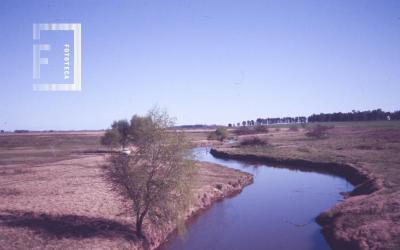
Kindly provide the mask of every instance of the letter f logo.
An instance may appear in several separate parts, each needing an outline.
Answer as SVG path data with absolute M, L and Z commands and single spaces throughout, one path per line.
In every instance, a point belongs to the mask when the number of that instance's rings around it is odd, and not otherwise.
M 33 90 L 38 91 L 81 91 L 81 24 L 77 23 L 41 23 L 37 24 L 33 24 L 33 77 L 34 82 L 33 85 Z M 49 44 L 34 43 L 41 39 L 41 31 L 73 31 L 73 61 L 69 62 L 73 65 L 73 83 L 67 83 L 47 82 L 39 81 L 41 77 L 41 65 L 48 65 L 50 60 L 46 57 L 41 57 L 41 51 L 51 51 L 51 45 Z M 65 65 L 61 65 L 61 69 L 65 69 Z M 53 47 L 53 48 L 57 49 L 57 46 Z M 45 70 L 42 74 L 46 74 Z M 55 54 L 57 50 L 53 51 Z M 45 36 L 44 38 L 41 40 L 45 40 Z M 65 54 L 61 54 L 62 57 Z
M 40 79 L 40 65 L 43 64 L 47 65 L 48 63 L 48 58 L 44 58 L 40 57 L 40 52 L 43 51 L 50 51 L 51 47 L 49 44 L 34 44 L 33 47 L 33 79 L 36 79 L 34 80 Z

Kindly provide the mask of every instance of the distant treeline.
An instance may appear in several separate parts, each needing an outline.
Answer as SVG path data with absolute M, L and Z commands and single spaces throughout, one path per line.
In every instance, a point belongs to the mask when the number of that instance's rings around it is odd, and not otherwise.
M 44 130 L 40 131 L 40 130 L 37 131 L 21 129 L 17 129 L 19 130 L 14 130 L 14 133 L 30 133 L 34 132 L 32 133 L 39 132 L 54 132 L 54 130 Z
M 218 127 L 218 125 L 208 125 L 200 124 L 196 124 L 194 125 L 182 125 L 174 126 L 175 129 L 208 129 L 212 128 L 213 129 Z
M 255 120 L 250 120 L 239 122 L 235 124 L 233 123 L 229 123 L 227 127 L 252 126 L 268 125 L 273 124 L 280 124 L 299 123 L 305 123 L 307 122 L 307 118 L 303 116 L 298 116 L 300 117 L 293 117 L 273 118 L 258 118 L 254 121 Z
M 300 117 L 292 117 L 274 118 L 257 118 L 256 123 L 259 125 L 274 124 L 278 124 L 297 123 L 305 123 L 307 122 L 307 118 L 303 116 L 298 116 Z
M 366 121 L 389 120 L 400 120 L 400 111 L 390 112 L 385 112 L 380 109 L 376 109 L 371 111 L 370 110 L 366 111 L 354 111 L 346 113 L 336 112 L 338 113 L 328 113 L 314 114 L 308 117 L 308 122 L 330 122 L 353 121 Z
M 14 130 L 14 133 L 27 133 L 30 131 L 28 130 Z
M 258 118 L 255 120 L 249 120 L 236 123 L 228 123 L 228 127 L 253 126 L 279 124 L 307 123 L 308 122 L 330 122 L 353 121 L 366 121 L 389 120 L 400 120 L 400 111 L 388 112 L 382 111 L 380 108 L 375 110 L 361 111 L 355 111 L 344 113 L 340 112 L 332 113 L 328 113 L 314 114 L 308 117 L 302 116 L 294 117 L 272 118 Z

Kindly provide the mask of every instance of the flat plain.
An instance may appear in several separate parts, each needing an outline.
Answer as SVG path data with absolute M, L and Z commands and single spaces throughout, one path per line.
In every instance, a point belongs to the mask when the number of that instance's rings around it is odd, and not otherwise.
M 100 138 L 104 132 L 97 131 L 93 132 L 56 132 L 50 133 L 0 134 L 0 249 L 139 249 L 148 248 L 153 249 L 160 245 L 175 228 L 172 224 L 154 225 L 149 222 L 145 222 L 146 235 L 148 242 L 144 243 L 135 238 L 134 220 L 130 212 L 130 202 L 117 195 L 104 177 L 104 167 L 107 167 L 108 150 L 100 145 Z M 240 192 L 244 186 L 252 183 L 252 176 L 239 171 L 212 164 L 198 162 L 196 176 L 193 186 L 193 200 L 192 205 L 186 215 L 188 219 L 206 209 L 216 201 Z M 204 139 L 201 133 L 199 140 Z
M 400 121 L 374 121 L 372 122 L 351 122 L 321 123 L 321 125 L 329 127 L 324 137 L 314 138 L 307 136 L 308 129 L 318 124 L 295 125 L 286 125 L 270 126 L 267 133 L 250 134 L 235 136 L 235 131 L 231 129 L 231 133 L 239 142 L 217 148 L 217 153 L 226 157 L 245 160 L 255 160 L 287 167 L 301 168 L 301 170 L 320 171 L 338 174 L 348 179 L 356 185 L 352 193 L 346 194 L 346 200 L 338 204 L 320 215 L 317 220 L 322 226 L 328 242 L 336 249 L 400 249 Z M 241 145 L 240 141 L 255 137 L 259 139 L 255 142 L 263 141 L 252 145 Z

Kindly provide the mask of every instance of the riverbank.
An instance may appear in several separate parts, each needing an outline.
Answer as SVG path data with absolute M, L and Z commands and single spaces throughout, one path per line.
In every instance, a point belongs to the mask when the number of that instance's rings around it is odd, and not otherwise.
M 314 171 L 328 173 L 341 176 L 349 180 L 355 187 L 353 191 L 345 195 L 346 199 L 318 216 L 317 221 L 322 227 L 323 232 L 328 242 L 333 249 L 400 249 L 400 193 L 399 184 L 400 158 L 398 152 L 400 152 L 400 131 L 397 126 L 381 127 L 345 125 L 329 129 L 328 136 L 323 139 L 311 139 L 305 136 L 306 130 L 301 128 L 295 131 L 283 128 L 272 130 L 265 134 L 238 136 L 239 141 L 250 136 L 255 136 L 269 142 L 265 145 L 243 146 L 239 143 L 222 146 L 212 150 L 212 154 L 216 156 L 231 159 L 251 161 L 293 168 L 305 171 Z
M 219 202 L 203 213 L 191 220 L 186 233 L 184 239 L 172 237 L 163 249 L 251 249 L 276 249 L 289 250 L 293 249 L 304 250 L 311 249 L 330 250 L 329 246 L 320 231 L 320 226 L 315 222 L 315 218 L 319 213 L 336 204 L 338 200 L 342 200 L 341 192 L 347 192 L 353 190 L 353 185 L 341 178 L 324 174 L 304 172 L 282 168 L 274 168 L 269 165 L 233 160 L 228 160 L 215 157 L 209 153 L 205 153 L 204 148 L 199 148 L 195 150 L 199 160 L 218 164 L 252 174 L 255 181 L 234 197 Z
M 214 203 L 237 194 L 241 192 L 244 187 L 251 184 L 253 181 L 253 175 L 229 168 L 216 164 L 204 162 L 197 162 L 197 176 L 196 180 L 193 184 L 193 200 L 191 206 L 184 216 L 186 217 L 185 221 L 188 222 L 205 210 L 211 207 Z M 152 225 L 148 224 L 148 232 L 151 233 L 147 235 L 150 245 L 150 249 L 155 249 L 162 245 L 171 235 L 176 233 L 176 229 L 172 224 L 167 224 L 162 226 L 158 225 Z
M 105 164 L 103 156 L 90 156 L 81 158 L 31 166 L 2 166 L 0 174 L 0 235 L 0 246 L 7 246 L 6 249 L 94 249 L 116 248 L 121 249 L 143 249 L 142 243 L 135 238 L 134 221 L 130 213 L 130 203 L 111 191 L 110 187 L 103 177 L 103 171 L 101 166 Z M 239 193 L 244 187 L 252 182 L 252 176 L 239 171 L 208 163 L 197 163 L 197 179 L 193 184 L 193 202 L 187 214 L 187 219 L 210 207 L 214 202 L 229 196 Z M 172 224 L 154 225 L 147 221 L 144 226 L 150 249 L 157 248 L 175 228 Z
M 109 183 L 105 180 L 103 168 L 106 162 L 104 154 L 95 152 L 104 150 L 98 143 L 101 134 L 60 134 L 47 133 L 38 135 L 2 135 L 0 139 L 0 154 L 2 158 L 0 165 L 0 248 L 11 249 L 144 249 L 143 243 L 135 238 L 134 220 L 130 213 L 130 202 L 122 199 L 118 194 L 112 191 Z M 192 205 L 186 215 L 188 220 L 209 207 L 217 201 L 238 193 L 253 180 L 251 175 L 215 164 L 196 162 L 197 174 L 192 186 L 194 194 Z M 173 224 L 155 225 L 146 220 L 144 229 L 148 242 L 147 248 L 156 249 L 174 230 Z

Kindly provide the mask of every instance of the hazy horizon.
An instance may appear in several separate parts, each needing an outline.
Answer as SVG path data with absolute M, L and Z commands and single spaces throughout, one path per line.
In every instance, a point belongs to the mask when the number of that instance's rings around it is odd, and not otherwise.
M 21 129 L 38 130 L 95 130 L 107 128 L 115 119 L 129 119 L 134 114 L 145 114 L 154 104 L 166 109 L 170 114 L 178 119 L 178 125 L 191 124 L 228 124 L 261 117 L 307 116 L 314 113 L 347 112 L 354 110 L 368 110 L 380 108 L 385 111 L 399 110 L 400 76 L 400 1 L 394 1 L 221 1 L 126 1 L 102 2 L 90 0 L 86 1 L 43 1 L 1 0 L 0 5 L 0 19 L 3 25 L 0 53 L 1 90 L 0 95 L 0 129 L 9 130 Z M 82 23 L 82 92 L 40 92 L 32 90 L 32 23 Z

